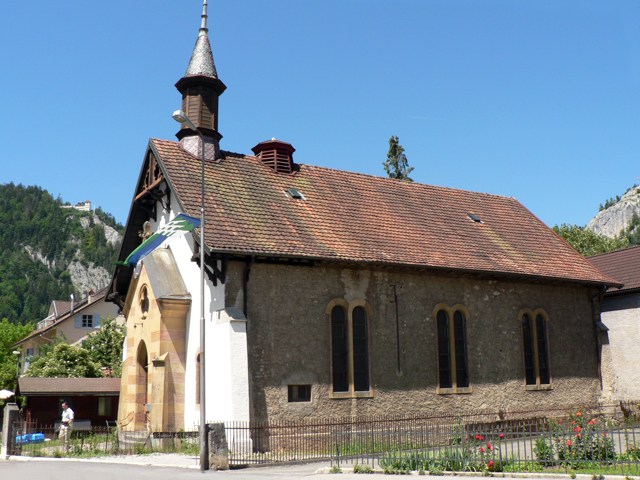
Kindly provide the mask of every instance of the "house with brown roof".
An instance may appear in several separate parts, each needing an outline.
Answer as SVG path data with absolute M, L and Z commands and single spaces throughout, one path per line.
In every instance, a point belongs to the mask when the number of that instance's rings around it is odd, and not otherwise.
M 608 397 L 618 400 L 640 400 L 640 351 L 638 347 L 640 343 L 640 245 L 622 250 L 602 254 L 588 258 L 592 264 L 605 273 L 620 280 L 623 286 L 608 288 L 601 301 L 601 316 L 607 335 L 602 343 L 602 367 L 605 392 Z
M 39 356 L 42 345 L 49 345 L 59 340 L 63 340 L 71 345 L 79 343 L 92 333 L 100 329 L 103 319 L 109 317 L 117 318 L 118 312 L 118 307 L 112 303 L 105 301 L 106 287 L 95 293 L 91 291 L 83 298 L 76 302 L 73 298 L 69 301 L 54 300 L 51 303 L 47 317 L 37 323 L 36 328 L 28 335 L 14 344 L 12 348 L 20 350 L 20 372 L 25 372 L 33 358 Z
M 107 421 L 114 421 L 116 417 L 120 387 L 120 378 L 37 378 L 21 377 L 18 381 L 17 395 L 26 397 L 29 418 L 41 426 L 52 426 L 61 420 L 61 403 L 65 400 L 75 412 L 75 429 L 91 425 L 104 427 Z
M 586 260 L 514 198 L 400 181 L 295 162 L 293 145 L 274 139 L 258 143 L 248 155 L 221 150 L 218 99 L 226 88 L 216 72 L 207 31 L 206 12 L 186 74 L 175 84 L 182 97 L 182 109 L 195 125 L 182 124 L 175 141 L 150 139 L 137 180 L 120 255 L 121 262 L 142 242 L 141 231 L 157 231 L 182 212 L 197 218 L 204 202 L 205 236 L 197 229 L 154 251 L 134 266 L 117 266 L 107 298 L 121 306 L 127 321 L 126 357 L 123 368 L 119 417 L 123 429 L 165 431 L 194 428 L 199 422 L 200 400 L 199 365 L 204 356 L 207 420 L 286 419 L 424 413 L 462 409 L 522 410 L 593 404 L 601 397 L 595 327 L 600 318 L 597 300 L 602 289 L 618 283 Z M 200 296 L 200 249 L 204 249 L 205 297 Z M 204 305 L 204 353 L 200 348 L 200 302 Z

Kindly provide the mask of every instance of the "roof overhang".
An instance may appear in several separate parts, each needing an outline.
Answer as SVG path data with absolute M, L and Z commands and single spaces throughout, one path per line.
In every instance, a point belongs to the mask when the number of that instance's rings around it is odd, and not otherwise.
M 47 378 L 19 377 L 16 395 L 33 396 L 69 395 L 80 396 L 119 396 L 121 379 L 119 378 Z

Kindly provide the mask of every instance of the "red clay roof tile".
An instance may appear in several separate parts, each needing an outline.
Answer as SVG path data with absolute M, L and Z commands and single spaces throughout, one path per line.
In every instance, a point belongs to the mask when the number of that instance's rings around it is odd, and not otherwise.
M 640 245 L 622 250 L 602 254 L 595 256 L 589 258 L 589 261 L 606 274 L 618 279 L 624 285 L 621 289 L 613 288 L 608 289 L 610 293 L 626 292 L 632 290 L 640 289 Z
M 299 165 L 299 171 L 289 174 L 278 174 L 253 157 L 227 153 L 219 162 L 207 162 L 205 175 L 206 205 L 206 242 L 213 251 L 234 253 L 386 264 L 552 278 L 592 283 L 616 283 L 603 274 L 517 201 L 512 198 L 414 183 L 307 165 Z M 198 216 L 200 207 L 200 160 L 182 149 L 177 142 L 153 139 L 151 143 L 171 185 L 188 214 Z M 304 195 L 303 201 L 290 198 L 284 191 L 293 187 Z M 469 212 L 478 215 L 483 223 L 476 223 L 468 217 Z

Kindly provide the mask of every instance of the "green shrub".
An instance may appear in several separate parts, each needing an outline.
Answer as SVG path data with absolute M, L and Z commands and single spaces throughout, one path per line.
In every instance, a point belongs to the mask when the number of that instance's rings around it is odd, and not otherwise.
M 372 474 L 373 470 L 370 466 L 366 464 L 362 465 L 358 464 L 355 464 L 353 469 L 353 473 Z

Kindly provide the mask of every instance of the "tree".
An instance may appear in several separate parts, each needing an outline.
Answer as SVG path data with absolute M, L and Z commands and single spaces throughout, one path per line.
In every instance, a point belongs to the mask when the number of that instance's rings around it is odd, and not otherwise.
M 25 376 L 30 377 L 47 377 L 62 378 L 66 377 L 79 378 L 98 378 L 103 376 L 100 369 L 99 365 L 92 360 L 88 350 L 82 347 L 72 346 L 65 343 L 60 343 L 54 347 L 51 351 L 36 358 L 30 365 L 26 372 Z
M 409 181 L 413 181 L 408 175 L 415 169 L 409 166 L 408 161 L 404 152 L 404 148 L 399 143 L 399 139 L 396 135 L 389 138 L 389 149 L 387 155 L 387 159 L 383 164 L 385 171 L 390 178 L 392 178 Z
M 585 256 L 589 256 L 621 249 L 629 246 L 629 241 L 625 238 L 609 238 L 595 233 L 583 227 L 572 225 L 563 224 L 560 226 L 555 225 L 552 229 L 563 238 L 580 253 Z
M 122 361 L 123 345 L 125 337 L 125 326 L 119 323 L 112 317 L 108 317 L 103 321 L 101 329 L 89 336 L 82 344 L 83 348 L 89 351 L 91 359 L 102 368 L 106 376 L 113 377 L 120 377 L 121 373 Z
M 32 324 L 22 325 L 16 325 L 5 318 L 0 321 L 0 389 L 14 390 L 18 372 L 17 355 L 13 354 L 13 350 L 12 345 L 30 333 L 33 329 Z

